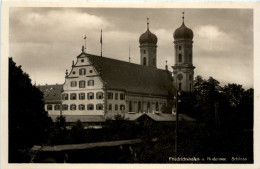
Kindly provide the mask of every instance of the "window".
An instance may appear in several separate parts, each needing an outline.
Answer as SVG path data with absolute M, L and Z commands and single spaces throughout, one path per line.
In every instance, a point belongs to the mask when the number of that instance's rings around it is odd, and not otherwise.
M 76 93 L 71 93 L 70 96 L 70 100 L 76 100 Z
M 81 104 L 79 106 L 79 110 L 85 110 L 85 105 Z
M 119 105 L 115 104 L 115 110 L 118 110 L 118 106 Z
M 192 62 L 192 55 L 190 53 L 189 58 L 189 62 Z
M 179 50 L 181 50 L 181 46 L 179 46 Z
M 112 104 L 109 104 L 109 110 L 112 110 Z
M 94 105 L 92 104 L 88 104 L 87 107 L 88 110 L 94 110 Z
M 125 110 L 125 105 L 120 105 L 120 110 Z
M 138 105 L 138 112 L 142 111 L 141 110 L 141 102 L 139 100 Z
M 96 94 L 96 98 L 99 99 L 103 99 L 103 93 L 101 92 L 97 92 Z
M 62 110 L 68 110 L 68 105 L 64 104 L 63 106 L 62 104 Z
M 146 58 L 144 56 L 143 61 L 143 65 L 146 65 Z
M 79 75 L 85 75 L 86 73 L 86 69 L 85 68 L 81 68 L 80 70 L 79 68 Z
M 156 104 L 156 111 L 159 111 L 159 105 L 157 101 Z
M 96 106 L 96 110 L 103 110 L 103 104 L 97 104 Z
M 154 57 L 153 59 L 153 65 L 155 66 L 156 65 L 156 61 Z
M 88 86 L 94 86 L 94 80 L 89 80 L 88 82 Z
M 93 70 L 89 70 L 89 73 L 93 73 Z
M 71 81 L 71 87 L 76 87 L 77 85 L 77 81 Z
M 66 93 L 62 94 L 62 100 L 68 100 L 68 95 L 69 94 Z
M 54 108 L 54 110 L 60 110 L 60 105 L 55 105 Z
M 95 93 L 91 92 L 89 93 L 88 94 L 88 99 L 90 100 L 94 99 L 94 94 Z
M 115 93 L 115 100 L 118 100 L 118 93 Z
M 74 104 L 70 105 L 70 110 L 76 110 L 76 106 L 77 105 Z
M 143 53 L 146 54 L 146 50 L 143 50 Z
M 125 100 L 125 94 L 121 93 L 120 96 L 120 100 Z
M 85 81 L 81 80 L 83 81 L 79 81 L 79 88 L 85 88 Z
M 130 101 L 129 104 L 129 112 L 132 112 L 132 101 Z
M 182 84 L 180 83 L 179 83 L 179 90 L 180 92 L 182 88 Z
M 52 105 L 47 105 L 47 110 L 52 110 Z
M 84 62 L 84 59 L 81 59 L 81 62 Z
M 113 99 L 113 93 L 112 92 L 108 92 L 108 99 Z
M 76 74 L 76 72 L 74 71 L 71 73 Z
M 182 54 L 179 54 L 179 62 L 182 62 Z
M 151 111 L 150 110 L 150 102 L 148 102 L 147 105 L 147 112 Z
M 85 93 L 79 93 L 79 100 L 85 100 Z

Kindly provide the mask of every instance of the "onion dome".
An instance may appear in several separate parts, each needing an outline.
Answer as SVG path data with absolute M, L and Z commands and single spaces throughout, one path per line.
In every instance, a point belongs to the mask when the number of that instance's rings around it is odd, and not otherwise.
M 193 31 L 185 26 L 184 21 L 184 16 L 181 18 L 183 18 L 183 22 L 181 26 L 182 27 L 177 28 L 174 33 L 173 36 L 175 40 L 182 39 L 187 39 L 192 40 L 193 38 Z M 184 12 L 183 13 L 184 15 Z
M 156 35 L 150 32 L 149 27 L 149 18 L 147 18 L 147 31 L 140 36 L 139 41 L 140 44 L 147 43 L 152 43 L 156 44 L 158 40 Z

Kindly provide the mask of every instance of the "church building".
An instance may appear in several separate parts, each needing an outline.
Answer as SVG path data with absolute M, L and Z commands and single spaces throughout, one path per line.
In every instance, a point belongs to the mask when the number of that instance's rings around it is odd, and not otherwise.
M 72 123 L 79 120 L 86 122 L 100 123 L 105 121 L 106 117 L 111 117 L 115 114 L 162 114 L 163 106 L 167 106 L 169 97 L 176 95 L 176 90 L 187 91 L 193 91 L 193 85 L 194 67 L 192 64 L 192 43 L 193 33 L 191 29 L 187 28 L 184 24 L 184 16 L 183 22 L 180 28 L 176 29 L 174 33 L 175 65 L 172 67 L 174 72 L 169 72 L 167 64 L 165 69 L 157 69 L 157 36 L 150 31 L 149 22 L 147 22 L 147 31 L 141 35 L 139 39 L 140 49 L 140 64 L 127 62 L 87 53 L 83 45 L 80 55 L 75 58 L 69 71 L 66 70 L 64 84 L 39 86 L 40 90 L 44 93 L 45 105 L 45 109 L 53 119 L 60 115 L 66 116 L 66 121 Z

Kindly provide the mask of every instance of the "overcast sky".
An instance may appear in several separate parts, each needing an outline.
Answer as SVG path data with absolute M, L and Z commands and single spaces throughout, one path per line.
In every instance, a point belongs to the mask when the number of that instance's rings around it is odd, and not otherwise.
M 249 9 L 141 9 L 125 8 L 127 9 L 111 8 L 10 8 L 10 55 L 18 65 L 22 65 L 23 70 L 29 74 L 33 83 L 42 84 L 64 84 L 65 70 L 70 70 L 72 62 L 81 52 L 81 48 L 84 43 L 84 39 L 85 32 L 87 37 L 87 53 L 100 55 L 100 30 L 103 29 L 103 56 L 120 60 L 128 61 L 129 45 L 131 49 L 131 62 L 140 64 L 139 39 L 140 35 L 146 31 L 146 18 L 150 17 L 150 30 L 158 37 L 157 60 L 157 68 L 165 69 L 165 61 L 168 60 L 168 65 L 171 66 L 175 65 L 173 42 L 173 31 L 182 25 L 182 11 L 185 12 L 185 25 L 194 31 L 193 62 L 195 68 L 195 76 L 200 75 L 206 79 L 211 76 L 221 82 L 221 86 L 230 83 L 236 83 L 241 84 L 246 88 L 253 87 L 253 11 Z

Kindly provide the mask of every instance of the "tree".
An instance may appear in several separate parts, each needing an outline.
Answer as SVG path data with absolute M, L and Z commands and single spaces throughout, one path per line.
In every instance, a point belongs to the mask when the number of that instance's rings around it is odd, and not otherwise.
M 84 141 L 84 127 L 81 121 L 79 120 L 78 120 L 75 125 L 76 126 L 73 126 L 71 133 L 71 135 L 74 141 L 74 143 L 80 143 Z
M 9 58 L 9 162 L 19 162 L 20 157 L 17 156 L 17 150 L 29 148 L 36 144 L 42 144 L 46 142 L 49 135 L 49 131 L 52 121 L 44 109 L 43 95 L 37 87 L 31 84 L 31 80 L 28 74 L 22 71 L 21 66 L 16 66 L 16 62 L 13 62 L 12 58 Z

